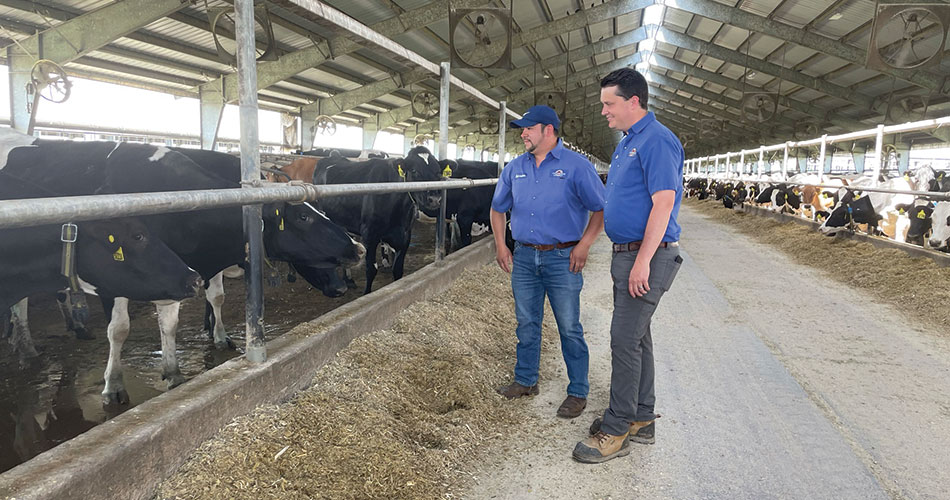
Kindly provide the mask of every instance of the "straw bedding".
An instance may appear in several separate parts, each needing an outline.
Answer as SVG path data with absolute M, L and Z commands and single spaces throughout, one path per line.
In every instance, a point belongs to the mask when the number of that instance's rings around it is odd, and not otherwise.
M 475 463 L 506 447 L 503 438 L 523 426 L 535 425 L 521 401 L 507 402 L 494 389 L 509 382 L 514 361 L 514 313 L 508 277 L 493 264 L 467 272 L 441 297 L 414 305 L 398 315 L 392 329 L 369 333 L 355 340 L 318 373 L 310 387 L 286 403 L 261 407 L 251 414 L 235 419 L 212 439 L 202 444 L 173 477 L 162 482 L 156 498 L 169 499 L 428 499 L 457 497 L 473 479 Z M 546 349 L 551 349 L 556 335 L 547 310 L 544 329 Z

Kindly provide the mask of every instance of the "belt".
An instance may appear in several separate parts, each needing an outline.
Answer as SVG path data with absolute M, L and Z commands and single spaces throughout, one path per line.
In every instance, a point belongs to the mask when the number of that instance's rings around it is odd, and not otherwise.
M 613 252 L 617 253 L 619 252 L 638 251 L 642 244 L 642 241 L 633 241 L 635 242 L 623 243 L 613 243 Z M 659 248 L 676 247 L 680 246 L 678 242 L 662 242 L 658 246 Z
M 520 242 L 523 246 L 529 247 L 541 251 L 549 251 L 555 249 L 562 249 L 570 247 L 577 245 L 580 241 L 572 241 L 568 242 L 552 244 L 535 244 Z

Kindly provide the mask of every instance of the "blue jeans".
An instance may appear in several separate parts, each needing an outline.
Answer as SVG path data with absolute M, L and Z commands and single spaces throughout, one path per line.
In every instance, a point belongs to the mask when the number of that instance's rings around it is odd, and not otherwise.
M 514 372 L 516 382 L 524 386 L 534 386 L 538 380 L 541 349 L 541 331 L 545 294 L 549 298 L 559 331 L 562 351 L 570 382 L 567 389 L 568 395 L 586 399 L 589 390 L 588 375 L 589 355 L 580 320 L 580 294 L 583 284 L 583 274 L 570 272 L 570 248 L 541 251 L 516 243 L 511 276 L 517 322 L 517 360 Z

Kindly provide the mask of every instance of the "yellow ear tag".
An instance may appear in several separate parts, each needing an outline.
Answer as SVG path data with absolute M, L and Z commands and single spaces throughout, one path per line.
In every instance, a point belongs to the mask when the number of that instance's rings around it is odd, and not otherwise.
M 917 215 L 917 218 L 922 219 L 926 219 L 926 214 L 924 210 L 920 210 Z
M 124 262 L 124 256 L 123 251 L 121 245 L 113 254 L 113 259 L 116 261 L 120 262 Z
M 905 209 L 904 208 L 900 208 L 899 210 L 899 214 L 903 215 L 905 213 Z
M 904 179 L 909 181 L 910 179 L 910 178 L 909 174 L 905 173 L 903 177 L 904 177 Z
M 859 194 L 855 194 L 853 199 L 856 200 L 860 198 L 862 196 Z
M 800 195 L 800 191 L 797 189 L 793 189 L 793 193 L 796 195 Z
M 115 240 L 114 236 L 110 234 L 108 237 L 108 239 L 110 243 L 114 243 L 115 241 Z
M 401 169 L 401 165 L 397 165 L 399 175 L 401 176 L 399 177 L 405 178 L 406 176 L 402 168 Z
M 823 192 L 822 195 L 825 198 L 829 198 L 829 193 L 825 192 Z
M 282 231 L 285 229 L 284 224 L 284 220 L 285 219 L 281 218 L 279 224 L 279 230 Z
M 450 167 L 446 166 L 442 173 L 442 176 L 445 177 L 451 177 L 452 175 L 452 170 Z

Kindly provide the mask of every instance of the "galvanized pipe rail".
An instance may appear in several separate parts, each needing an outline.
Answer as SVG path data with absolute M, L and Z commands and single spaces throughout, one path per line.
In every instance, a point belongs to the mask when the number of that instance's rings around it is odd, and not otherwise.
M 26 227 L 38 225 L 114 218 L 118 216 L 136 216 L 278 202 L 305 202 L 324 197 L 471 188 L 496 184 L 498 179 L 459 179 L 446 181 L 317 185 L 299 182 L 271 185 L 263 183 L 259 186 L 225 189 L 77 196 L 0 201 L 0 228 Z
M 874 192 L 893 194 L 907 194 L 927 198 L 931 198 L 942 201 L 950 201 L 950 193 L 946 192 L 926 191 L 899 190 L 882 188 L 847 185 L 833 185 L 789 182 L 781 181 L 771 181 L 774 183 L 788 184 L 794 186 L 809 186 L 828 189 L 845 189 L 849 191 Z M 738 178 L 737 181 L 746 182 L 764 182 L 756 179 L 744 179 Z

